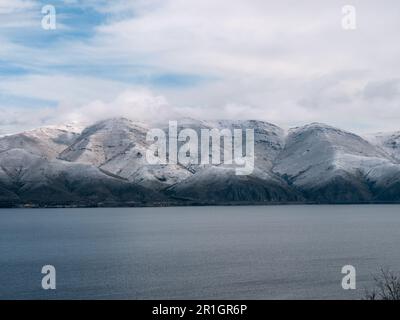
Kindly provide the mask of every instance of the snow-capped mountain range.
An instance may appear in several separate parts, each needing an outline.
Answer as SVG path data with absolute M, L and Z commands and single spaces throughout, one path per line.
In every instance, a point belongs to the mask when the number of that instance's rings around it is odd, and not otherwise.
M 275 125 L 260 121 L 207 121 L 184 119 L 178 122 L 179 128 L 191 128 L 197 131 L 204 128 L 255 129 L 255 169 L 250 176 L 237 176 L 231 168 L 218 165 L 148 165 L 145 155 L 150 143 L 146 141 L 146 134 L 153 126 L 147 123 L 120 118 L 105 120 L 83 128 L 69 125 L 46 127 L 0 138 L 0 206 L 125 206 L 148 205 L 229 204 L 312 203 L 363 203 L 400 202 L 400 132 L 371 134 L 364 137 L 320 123 L 315 123 L 291 129 L 287 132 Z

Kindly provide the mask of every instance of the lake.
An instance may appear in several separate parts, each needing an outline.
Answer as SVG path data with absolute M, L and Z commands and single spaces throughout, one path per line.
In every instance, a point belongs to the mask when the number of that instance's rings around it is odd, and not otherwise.
M 293 205 L 285 206 L 192 207 L 142 208 L 45 209 L 0 209 L 0 299 L 358 299 L 363 296 L 365 287 L 371 286 L 373 277 L 381 267 L 389 267 L 395 271 L 400 271 L 400 205 Z M 353 265 L 356 269 L 357 290 L 343 290 L 341 284 L 342 277 L 341 270 L 344 265 Z M 53 265 L 56 269 L 57 290 L 43 290 L 41 286 L 43 265 Z

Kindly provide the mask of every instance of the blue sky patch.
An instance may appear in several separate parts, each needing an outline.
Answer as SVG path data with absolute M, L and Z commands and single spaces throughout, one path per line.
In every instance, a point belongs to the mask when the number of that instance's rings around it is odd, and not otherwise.
M 58 104 L 58 102 L 53 100 L 49 100 L 36 98 L 25 96 L 15 95 L 3 93 L 0 92 L 0 106 L 15 107 L 29 108 L 42 107 L 56 107 Z

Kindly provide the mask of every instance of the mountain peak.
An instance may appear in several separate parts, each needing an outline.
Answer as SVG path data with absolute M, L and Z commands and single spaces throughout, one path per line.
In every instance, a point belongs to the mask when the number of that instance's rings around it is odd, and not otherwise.
M 289 132 L 291 133 L 292 132 L 309 131 L 314 130 L 325 130 L 342 131 L 344 131 L 340 129 L 324 123 L 316 122 L 312 122 L 312 123 L 297 127 L 290 128 Z
M 79 133 L 75 125 L 50 126 L 11 136 L 0 138 L 0 199 L 11 201 L 9 193 L 1 194 L 1 190 L 14 190 L 13 203 L 19 204 L 31 201 L 47 204 L 54 202 L 61 203 L 76 203 L 76 198 L 86 202 L 89 194 L 94 204 L 107 199 L 113 203 L 123 203 L 137 198 L 134 194 L 142 187 L 157 191 L 169 201 L 179 204 L 187 200 L 198 203 L 231 204 L 235 201 L 260 202 L 286 202 L 304 199 L 308 201 L 325 202 L 400 201 L 400 163 L 394 159 L 400 154 L 400 135 L 393 134 L 381 135 L 378 145 L 371 143 L 357 135 L 323 123 L 316 122 L 291 129 L 288 136 L 284 134 L 283 129 L 267 122 L 256 120 L 198 120 L 190 118 L 176 119 L 180 128 L 188 127 L 197 130 L 201 128 L 254 129 L 255 171 L 250 176 L 236 177 L 233 170 L 220 166 L 149 165 L 145 157 L 149 144 L 145 137 L 149 128 L 158 126 L 154 123 L 144 123 L 121 117 L 100 120 Z M 146 204 L 156 204 L 151 199 L 146 198 Z M 169 121 L 165 121 L 160 128 L 166 129 Z M 55 196 L 60 189 L 63 193 Z

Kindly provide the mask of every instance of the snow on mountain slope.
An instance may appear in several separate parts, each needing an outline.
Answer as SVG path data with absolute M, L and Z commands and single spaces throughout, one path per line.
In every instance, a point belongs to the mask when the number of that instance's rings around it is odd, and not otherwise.
M 367 177 L 371 183 L 371 188 L 374 193 L 374 201 L 396 202 L 400 201 L 400 164 L 392 164 L 390 165 L 384 165 L 375 167 L 369 172 Z
M 211 166 L 202 169 L 197 172 L 191 177 L 167 189 L 167 193 L 175 198 L 196 201 L 204 203 L 257 202 L 255 203 L 266 202 L 276 203 L 283 202 L 300 201 L 304 200 L 301 194 L 293 188 L 289 187 L 285 181 L 268 172 L 264 172 L 257 169 L 250 175 L 242 176 L 235 175 L 234 169 L 215 166 Z
M 50 160 L 43 156 L 37 155 L 22 149 L 13 149 L 0 153 L 0 186 L 13 194 L 12 198 L 6 199 L 4 194 L 0 194 L 0 199 L 10 201 L 26 203 L 65 204 L 76 203 L 97 204 L 104 201 L 110 201 L 115 203 L 123 201 L 142 201 L 152 199 L 162 199 L 162 197 L 151 191 L 146 189 L 141 186 L 135 185 L 109 175 L 90 164 L 72 163 L 56 159 Z
M 375 135 L 366 140 L 355 134 L 322 124 L 316 123 L 292 129 L 286 135 L 283 129 L 267 122 L 240 120 L 205 121 L 187 118 L 178 120 L 178 131 L 187 128 L 195 130 L 200 137 L 201 129 L 254 129 L 255 139 L 255 168 L 253 173 L 247 176 L 237 176 L 232 166 L 222 164 L 218 165 L 183 164 L 149 165 L 146 159 L 146 153 L 151 142 L 146 141 L 147 131 L 155 127 L 164 130 L 168 139 L 168 123 L 143 123 L 122 118 L 101 121 L 85 128 L 82 132 L 73 126 L 47 127 L 0 138 L 0 205 L 27 203 L 53 204 L 83 204 L 96 205 L 100 203 L 122 204 L 131 202 L 144 204 L 191 202 L 214 204 L 222 203 L 309 202 L 339 202 L 400 201 L 400 168 L 397 145 L 400 135 L 396 133 Z M 221 156 L 224 147 L 221 142 Z M 179 141 L 178 148 L 184 143 Z
M 273 161 L 282 149 L 284 144 L 285 135 L 284 130 L 272 124 L 266 122 L 253 120 L 220 120 L 210 121 L 190 119 L 187 118 L 178 120 L 178 132 L 183 129 L 188 128 L 192 129 L 197 132 L 199 139 L 199 154 L 200 152 L 200 145 L 201 129 L 209 129 L 207 130 L 217 129 L 221 131 L 228 128 L 233 136 L 234 129 L 242 129 L 242 143 L 243 153 L 245 153 L 246 145 L 246 129 L 254 129 L 255 159 L 256 166 L 264 171 L 271 171 Z M 196 172 L 200 169 L 204 169 L 204 165 L 194 165 L 190 167 L 192 172 Z M 224 141 L 222 138 L 220 142 L 221 156 L 222 160 L 224 156 Z M 210 138 L 210 147 L 213 142 Z M 168 129 L 165 125 L 164 130 L 167 131 Z M 223 166 L 224 164 L 218 165 Z M 182 144 L 181 142 L 178 146 Z
M 72 162 L 85 163 L 92 164 L 115 175 L 125 178 L 133 182 L 140 183 L 144 186 L 151 187 L 158 189 L 170 185 L 192 174 L 183 167 L 178 165 L 164 166 L 148 166 L 146 159 L 146 152 L 150 143 L 146 141 L 146 135 L 149 129 L 146 124 L 141 123 L 122 118 L 116 118 L 99 122 L 85 129 L 77 140 L 60 154 L 60 159 Z
M 186 120 L 178 123 L 182 128 L 189 127 L 195 130 L 200 135 L 200 129 L 229 129 L 232 134 L 234 129 L 243 129 L 243 139 L 245 142 L 245 129 L 254 129 L 255 169 L 251 175 L 245 176 L 237 176 L 232 166 L 222 164 L 217 166 L 204 165 L 192 166 L 194 174 L 181 182 L 172 186 L 167 190 L 168 194 L 178 198 L 204 202 L 210 201 L 215 202 L 243 201 L 244 202 L 262 202 L 264 201 L 275 202 L 297 201 L 303 197 L 296 191 L 292 188 L 283 180 L 271 172 L 273 162 L 283 148 L 285 135 L 282 129 L 274 125 L 260 121 L 233 121 L 229 120 L 207 121 Z M 223 152 L 224 146 L 221 142 L 221 155 Z M 247 148 L 243 142 L 243 151 Z
M 103 121 L 85 129 L 75 143 L 68 147 L 60 154 L 60 158 L 71 162 L 90 163 L 116 175 L 126 178 L 130 181 L 157 189 L 161 189 L 180 182 L 187 178 L 204 166 L 200 165 L 190 165 L 186 167 L 180 164 L 156 165 L 148 165 L 145 155 L 150 143 L 146 141 L 146 134 L 153 126 L 131 121 L 127 119 L 118 118 Z M 218 121 L 212 122 L 186 118 L 178 120 L 178 131 L 188 128 L 195 130 L 200 138 L 201 129 L 231 129 L 238 128 L 255 130 L 256 154 L 256 161 L 263 170 L 270 170 L 273 160 L 281 149 L 284 143 L 284 135 L 283 130 L 271 124 L 258 121 Z M 165 132 L 168 139 L 168 122 L 156 125 Z M 223 149 L 223 143 L 220 148 Z
M 370 134 L 366 135 L 365 134 L 365 138 L 373 144 L 386 152 L 393 158 L 398 162 L 400 163 L 400 131 L 395 132 Z
M 119 118 L 117 119 L 111 119 L 99 122 L 84 129 L 76 141 L 67 148 L 60 154 L 59 158 L 65 160 L 73 162 L 88 163 L 98 166 L 100 166 L 111 159 L 115 156 L 125 152 L 131 148 L 137 143 L 141 144 L 144 139 L 144 129 L 128 119 Z
M 49 159 L 55 158 L 79 136 L 80 131 L 79 127 L 67 125 L 65 126 L 53 126 L 40 128 L 18 134 L 10 135 L 0 138 L 0 152 L 1 152 L 17 148 L 18 149 L 23 149 L 34 154 L 44 156 Z
M 273 162 L 283 148 L 285 141 L 285 134 L 284 130 L 274 125 L 264 121 L 248 120 L 238 120 L 234 121 L 230 120 L 222 120 L 218 121 L 210 121 L 206 123 L 211 128 L 215 127 L 220 129 L 227 128 L 233 131 L 233 129 L 242 129 L 245 136 L 245 129 L 254 129 L 255 156 L 255 161 L 256 167 L 264 171 L 268 171 L 272 168 Z M 245 148 L 245 144 L 243 144 L 243 148 Z
M 330 199 L 334 201 L 368 201 L 374 198 L 368 185 L 368 176 L 372 169 L 379 166 L 383 170 L 392 168 L 392 164 L 386 153 L 355 134 L 322 124 L 315 123 L 299 128 L 295 128 L 290 131 L 284 149 L 276 160 L 274 171 L 284 177 L 291 183 L 305 190 L 306 196 L 319 201 L 326 201 Z M 379 177 L 369 176 L 370 179 Z

